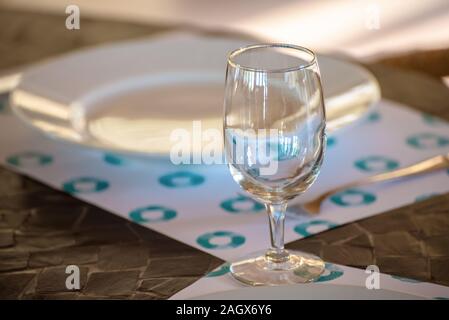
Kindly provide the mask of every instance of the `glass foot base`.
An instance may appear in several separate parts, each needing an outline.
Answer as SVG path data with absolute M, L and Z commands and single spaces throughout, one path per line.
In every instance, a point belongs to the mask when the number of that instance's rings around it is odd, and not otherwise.
M 254 286 L 271 286 L 311 282 L 318 278 L 323 272 L 325 268 L 325 262 L 318 257 L 310 254 L 297 251 L 289 251 L 288 261 L 280 263 L 275 263 L 269 260 L 265 256 L 265 252 L 251 255 L 243 260 L 231 264 L 230 271 L 234 278 L 246 284 Z

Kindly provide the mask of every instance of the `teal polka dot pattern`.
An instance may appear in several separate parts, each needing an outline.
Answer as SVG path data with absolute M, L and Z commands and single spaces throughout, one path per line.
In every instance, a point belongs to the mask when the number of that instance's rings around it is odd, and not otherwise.
M 325 282 L 334 280 L 342 276 L 343 276 L 344 272 L 343 269 L 335 265 L 330 263 L 326 263 L 325 265 L 325 269 L 322 275 L 317 279 L 313 282 Z
M 69 193 L 93 193 L 100 192 L 105 190 L 109 187 L 109 183 L 105 180 L 99 179 L 92 177 L 80 177 L 68 181 L 63 184 L 63 190 Z
M 381 118 L 380 113 L 375 111 L 376 112 L 372 112 L 366 117 L 367 121 L 371 123 L 378 122 L 380 119 Z
M 399 167 L 399 162 L 393 159 L 382 156 L 369 156 L 357 160 L 353 163 L 355 167 L 362 171 L 369 172 L 378 172 L 387 171 L 395 169 Z
M 177 215 L 177 211 L 161 206 L 153 205 L 144 207 L 138 208 L 130 212 L 129 216 L 132 221 L 139 223 L 151 223 L 155 222 L 168 221 L 174 219 Z M 156 213 L 156 216 L 153 214 Z
M 327 138 L 327 147 L 329 148 L 335 146 L 337 142 L 337 139 L 335 137 L 331 136 Z
M 205 178 L 201 175 L 186 171 L 177 172 L 165 175 L 159 178 L 159 183 L 166 187 L 173 188 L 179 188 L 195 186 L 200 185 L 205 182 Z
M 421 133 L 415 135 L 409 136 L 406 140 L 407 144 L 412 147 L 416 149 L 432 149 L 444 147 L 449 146 L 449 137 L 442 136 L 432 133 Z
M 356 189 L 349 189 L 331 196 L 330 200 L 335 204 L 339 206 L 348 207 L 367 205 L 371 204 L 376 201 L 376 197 L 374 194 L 360 190 Z
M 104 161 L 109 164 L 115 166 L 121 166 L 125 164 L 126 162 L 126 161 L 123 157 L 116 155 L 108 153 L 105 153 L 103 157 Z
M 197 243 L 204 248 L 209 249 L 228 249 L 235 248 L 239 247 L 245 243 L 245 237 L 236 233 L 228 231 L 217 231 L 213 232 L 205 233 L 197 238 Z M 218 244 L 214 243 L 214 240 L 219 240 L 220 238 L 222 239 L 224 238 L 229 240 L 227 242 Z
M 224 275 L 230 272 L 230 263 L 225 263 L 213 270 L 206 275 L 206 277 L 216 277 Z
M 32 167 L 50 165 L 53 161 L 53 156 L 39 152 L 33 151 L 24 152 L 12 155 L 6 159 L 7 163 L 14 166 L 19 167 Z
M 242 195 L 238 195 L 237 197 L 226 200 L 220 203 L 221 208 L 228 212 L 233 213 L 239 213 L 258 212 L 265 209 L 264 208 L 264 207 L 265 206 L 249 197 Z M 246 207 L 240 209 L 239 205 L 243 205 L 242 204 Z
M 324 220 L 313 220 L 313 221 L 302 223 L 299 224 L 294 227 L 294 231 L 299 234 L 305 237 L 309 236 L 313 234 L 313 232 L 310 232 L 309 229 L 310 228 L 314 226 L 324 226 L 326 230 L 329 229 L 333 228 L 337 226 L 338 225 L 330 221 Z

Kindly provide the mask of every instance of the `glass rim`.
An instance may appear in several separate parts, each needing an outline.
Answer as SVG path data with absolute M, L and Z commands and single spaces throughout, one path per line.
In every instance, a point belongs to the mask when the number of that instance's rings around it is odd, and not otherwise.
M 235 68 L 241 69 L 246 71 L 268 73 L 281 73 L 301 70 L 306 69 L 316 64 L 316 54 L 311 50 L 305 47 L 296 45 L 280 43 L 270 43 L 266 44 L 255 44 L 242 47 L 236 49 L 230 52 L 227 60 L 228 64 Z M 281 68 L 259 68 L 246 66 L 238 63 L 234 61 L 235 57 L 245 52 L 256 49 L 260 49 L 263 48 L 282 48 L 291 49 L 299 51 L 304 52 L 311 55 L 312 59 L 303 64 L 296 65 L 296 66 Z

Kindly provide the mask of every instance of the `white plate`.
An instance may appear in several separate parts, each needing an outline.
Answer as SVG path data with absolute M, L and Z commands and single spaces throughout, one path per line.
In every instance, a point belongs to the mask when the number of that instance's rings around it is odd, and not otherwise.
M 329 284 L 303 284 L 298 285 L 271 287 L 251 287 L 214 293 L 193 298 L 196 300 L 422 300 L 424 298 L 408 294 L 381 289 L 371 290 L 361 287 L 345 285 Z
M 10 99 L 11 106 L 18 116 L 33 127 L 52 137 L 91 147 L 124 152 L 167 155 L 172 145 L 170 134 L 176 127 L 192 131 L 192 120 L 202 120 L 202 129 L 216 128 L 221 130 L 224 75 L 227 55 L 231 50 L 248 44 L 248 40 L 235 37 L 213 37 L 191 32 L 173 32 L 141 40 L 128 41 L 75 52 L 32 67 L 24 72 Z M 360 119 L 379 99 L 380 95 L 378 84 L 372 75 L 360 66 L 330 57 L 319 55 L 318 60 L 322 74 L 328 121 L 328 130 L 332 131 Z

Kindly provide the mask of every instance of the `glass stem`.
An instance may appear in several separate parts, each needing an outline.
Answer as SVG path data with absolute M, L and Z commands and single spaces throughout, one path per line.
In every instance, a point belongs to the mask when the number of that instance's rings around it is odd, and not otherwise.
M 267 204 L 266 206 L 268 214 L 270 227 L 271 243 L 271 247 L 266 254 L 266 258 L 270 261 L 274 263 L 282 263 L 287 261 L 289 257 L 288 252 L 284 248 L 284 230 L 285 212 L 287 207 L 287 203 L 281 203 L 277 204 Z

